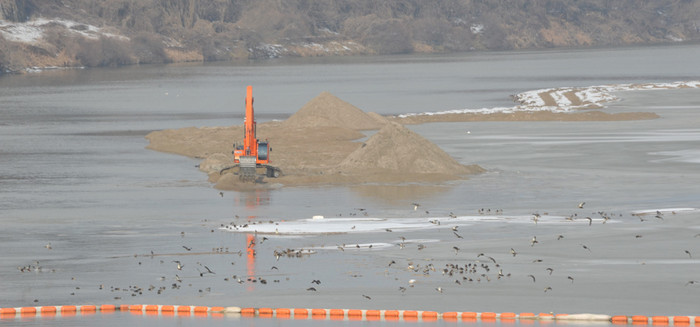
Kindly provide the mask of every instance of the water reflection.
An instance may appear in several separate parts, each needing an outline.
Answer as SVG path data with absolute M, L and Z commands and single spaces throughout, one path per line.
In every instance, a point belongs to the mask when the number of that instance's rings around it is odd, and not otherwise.
M 373 201 L 391 204 L 393 205 L 414 202 L 434 198 L 438 196 L 443 195 L 454 188 L 450 185 L 431 185 L 410 184 L 406 185 L 360 185 L 349 188 L 359 195 Z

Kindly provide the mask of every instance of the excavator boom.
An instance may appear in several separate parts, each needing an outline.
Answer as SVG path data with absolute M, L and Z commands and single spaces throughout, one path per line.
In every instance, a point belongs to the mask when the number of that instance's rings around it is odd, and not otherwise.
M 239 178 L 246 181 L 256 181 L 256 168 L 266 168 L 265 176 L 272 177 L 278 177 L 281 173 L 280 169 L 269 165 L 269 154 L 270 150 L 268 141 L 259 142 L 256 135 L 256 124 L 253 105 L 254 99 L 252 93 L 252 86 L 247 86 L 245 102 L 246 110 L 246 114 L 244 124 L 244 134 L 243 145 L 234 145 L 234 161 L 235 165 L 221 171 L 236 167 L 240 167 Z

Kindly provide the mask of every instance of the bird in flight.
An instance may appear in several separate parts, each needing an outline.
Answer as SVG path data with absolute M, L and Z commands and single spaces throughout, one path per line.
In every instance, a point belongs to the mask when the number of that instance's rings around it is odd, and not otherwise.
M 530 275 L 527 276 L 531 278 L 532 278 L 534 284 L 535 281 L 536 283 L 536 279 L 534 275 L 530 274 Z
M 578 208 L 582 209 L 584 207 L 585 203 L 586 202 L 581 202 L 578 204 Z

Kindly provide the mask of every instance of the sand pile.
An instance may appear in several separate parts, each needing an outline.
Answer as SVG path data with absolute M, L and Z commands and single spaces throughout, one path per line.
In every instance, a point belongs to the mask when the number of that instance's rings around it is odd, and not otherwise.
M 287 128 L 322 127 L 342 127 L 357 130 L 375 130 L 381 128 L 383 122 L 381 116 L 375 114 L 371 115 L 329 93 L 324 91 L 304 105 L 300 110 L 284 121 L 283 126 Z
M 386 124 L 382 129 L 371 137 L 359 148 L 351 153 L 340 163 L 339 168 L 343 170 L 354 171 L 388 170 L 396 173 L 407 174 L 460 174 L 473 173 L 475 167 L 463 166 L 436 145 L 416 133 L 397 123 L 392 122 Z
M 386 185 L 413 182 L 439 182 L 463 178 L 465 174 L 483 172 L 479 166 L 463 166 L 434 144 L 396 122 L 389 122 L 386 118 L 374 113 L 367 113 L 327 92 L 323 92 L 303 106 L 299 111 L 283 122 L 267 122 L 258 124 L 257 135 L 260 140 L 268 139 L 271 145 L 270 164 L 281 169 L 284 175 L 279 178 L 265 178 L 266 186 L 275 187 L 281 184 L 290 186 L 299 185 L 380 183 Z M 220 174 L 221 170 L 233 164 L 232 149 L 233 142 L 242 142 L 241 126 L 224 127 L 186 128 L 152 132 L 147 135 L 150 149 L 205 159 L 200 164 L 200 170 L 208 174 L 210 182 L 215 183 L 216 189 L 247 189 L 251 186 L 241 182 L 234 173 L 237 169 L 227 170 Z M 359 130 L 374 130 L 381 129 L 364 143 L 358 141 L 366 136 Z

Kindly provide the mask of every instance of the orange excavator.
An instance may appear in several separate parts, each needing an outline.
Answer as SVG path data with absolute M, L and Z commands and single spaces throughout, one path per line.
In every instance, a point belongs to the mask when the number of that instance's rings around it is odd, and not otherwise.
M 246 113 L 244 125 L 244 137 L 243 144 L 234 144 L 234 165 L 220 170 L 221 175 L 226 170 L 238 167 L 239 169 L 238 173 L 240 181 L 249 182 L 254 182 L 258 180 L 257 168 L 265 169 L 264 176 L 277 178 L 282 174 L 279 168 L 269 165 L 270 161 L 269 157 L 271 150 L 268 142 L 259 142 L 256 136 L 256 124 L 253 105 L 252 86 L 248 86 L 245 99 Z

